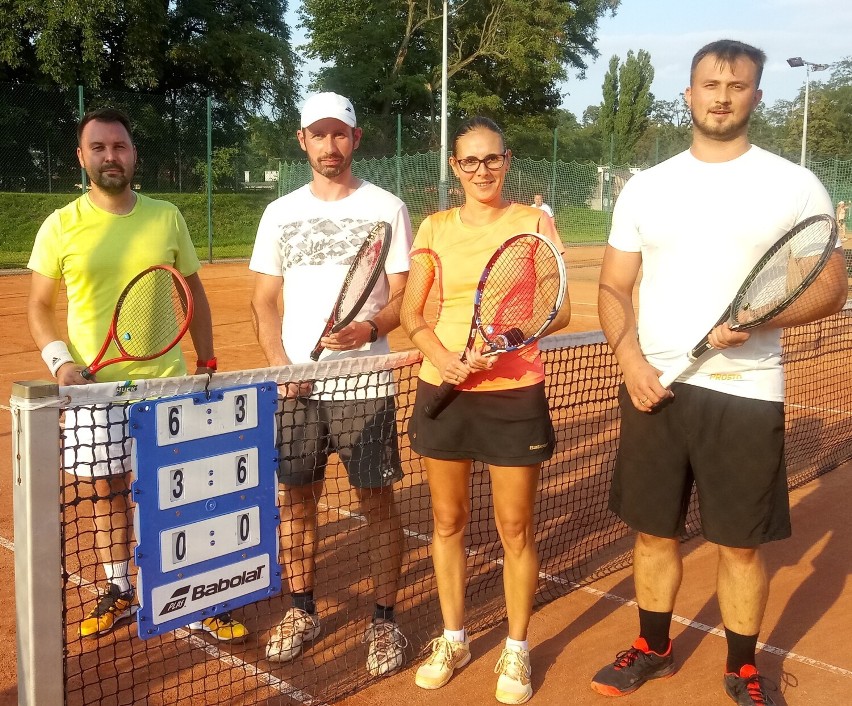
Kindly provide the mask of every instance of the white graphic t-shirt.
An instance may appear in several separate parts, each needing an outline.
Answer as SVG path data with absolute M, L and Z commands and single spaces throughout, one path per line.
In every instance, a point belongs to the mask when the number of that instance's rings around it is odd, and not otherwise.
M 272 202 L 266 209 L 260 223 L 249 267 L 253 271 L 283 278 L 284 315 L 282 329 L 282 342 L 289 358 L 295 363 L 310 362 L 310 353 L 323 330 L 350 265 L 366 236 L 378 220 L 391 224 L 392 240 L 384 270 L 385 276 L 380 277 L 371 295 L 355 319 L 361 321 L 373 318 L 387 303 L 390 294 L 387 275 L 408 272 L 412 234 L 409 216 L 405 204 L 395 196 L 365 180 L 349 197 L 335 201 L 324 201 L 315 197 L 307 185 Z M 390 350 L 386 337 L 382 337 L 356 351 L 323 351 L 322 360 L 353 356 L 386 354 Z

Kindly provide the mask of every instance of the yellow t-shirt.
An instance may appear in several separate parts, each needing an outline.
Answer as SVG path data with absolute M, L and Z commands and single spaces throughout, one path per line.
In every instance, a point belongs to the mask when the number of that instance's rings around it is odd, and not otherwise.
M 109 330 L 115 305 L 122 290 L 132 278 L 150 266 L 161 264 L 172 265 L 186 276 L 199 271 L 200 264 L 191 241 L 185 221 L 175 205 L 138 194 L 134 209 L 126 215 L 112 214 L 94 205 L 87 194 L 51 214 L 43 223 L 36 237 L 28 268 L 51 279 L 64 279 L 67 292 L 69 349 L 76 362 L 85 366 L 94 360 Z M 186 365 L 178 345 L 164 355 L 151 361 L 119 363 L 105 367 L 95 375 L 100 382 L 185 375 Z M 107 351 L 104 360 L 114 357 L 119 353 L 113 344 Z
M 472 320 L 474 294 L 484 267 L 495 250 L 510 237 L 522 233 L 539 232 L 538 224 L 543 214 L 540 210 L 520 204 L 512 204 L 496 222 L 480 227 L 469 226 L 462 222 L 458 208 L 441 211 L 426 218 L 422 223 L 413 244 L 412 258 L 427 254 L 436 265 L 435 276 L 439 294 L 439 311 L 434 333 L 448 350 L 462 351 L 466 346 Z M 518 351 L 500 354 L 492 370 L 472 373 L 459 389 L 479 391 L 522 388 L 540 382 L 544 377 L 538 346 L 534 344 Z M 419 377 L 426 382 L 439 386 L 442 381 L 436 368 L 425 358 L 420 369 Z

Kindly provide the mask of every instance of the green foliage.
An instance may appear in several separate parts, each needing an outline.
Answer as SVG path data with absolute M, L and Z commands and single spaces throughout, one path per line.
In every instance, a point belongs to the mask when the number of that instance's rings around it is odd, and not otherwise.
M 636 160 L 636 146 L 649 124 L 649 118 L 653 103 L 650 87 L 654 76 L 654 70 L 648 52 L 640 49 L 636 56 L 630 49 L 624 63 L 620 63 L 618 56 L 613 56 L 610 61 L 609 69 L 605 77 L 603 88 L 604 99 L 599 115 L 599 126 L 605 142 L 609 135 L 613 145 L 612 162 L 622 165 Z
M 597 57 L 595 46 L 597 22 L 607 12 L 614 13 L 621 0 L 578 0 L 568 3 L 561 0 L 449 0 L 448 72 L 450 82 L 449 109 L 453 122 L 474 114 L 485 114 L 497 120 L 529 154 L 547 154 L 547 138 L 522 137 L 524 126 L 541 124 L 545 133 L 555 128 L 555 111 L 560 101 L 558 83 L 567 77 L 567 69 L 585 70 L 585 57 Z M 356 0 L 342 5 L 328 0 L 305 0 L 300 15 L 309 37 L 307 54 L 324 62 L 312 88 L 337 90 L 349 96 L 368 126 L 372 115 L 387 117 L 399 111 L 412 119 L 406 127 L 408 140 L 420 140 L 414 150 L 437 146 L 441 77 L 442 3 L 437 0 Z

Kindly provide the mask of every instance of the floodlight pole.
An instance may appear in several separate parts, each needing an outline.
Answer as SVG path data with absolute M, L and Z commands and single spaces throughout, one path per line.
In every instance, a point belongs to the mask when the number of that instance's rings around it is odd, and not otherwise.
M 801 166 L 806 166 L 807 141 L 809 99 L 809 76 L 811 68 L 815 71 L 819 71 L 827 69 L 829 65 L 810 62 L 804 60 L 800 57 L 787 58 L 787 63 L 794 68 L 804 66 L 806 70 L 806 75 L 804 101 L 802 138 L 800 161 Z
M 447 100 L 448 84 L 447 74 L 448 70 L 448 0 L 443 0 L 442 58 L 441 112 L 441 139 L 439 160 L 440 164 L 439 191 L 439 210 L 445 210 L 448 206 L 448 184 L 447 180 L 448 154 Z

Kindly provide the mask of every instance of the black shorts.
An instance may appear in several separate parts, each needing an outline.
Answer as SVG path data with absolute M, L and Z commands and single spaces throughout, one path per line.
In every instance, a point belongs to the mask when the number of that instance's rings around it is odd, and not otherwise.
M 784 454 L 784 403 L 749 399 L 686 384 L 676 384 L 672 387 L 675 397 L 650 414 L 636 411 L 622 383 L 619 393 L 621 416 L 620 444 L 612 483 L 609 507 L 633 529 L 653 536 L 673 538 L 683 533 L 691 490 L 695 482 L 704 538 L 724 546 L 746 548 L 789 537 L 791 533 L 789 502 Z
M 290 486 L 304 486 L 324 479 L 329 454 L 336 452 L 347 471 L 351 485 L 358 488 L 379 488 L 389 486 L 403 477 L 398 450 L 394 398 L 389 396 L 376 399 L 341 401 L 328 401 L 303 398 L 280 399 L 279 452 L 278 478 L 280 483 Z
M 428 419 L 422 409 L 439 388 L 419 379 L 413 414 L 409 426 L 409 436 L 412 449 L 424 457 L 446 460 L 473 459 L 497 466 L 527 466 L 540 463 L 552 457 L 555 446 L 555 439 L 543 382 L 518 389 L 478 392 L 460 391 L 435 419 Z

